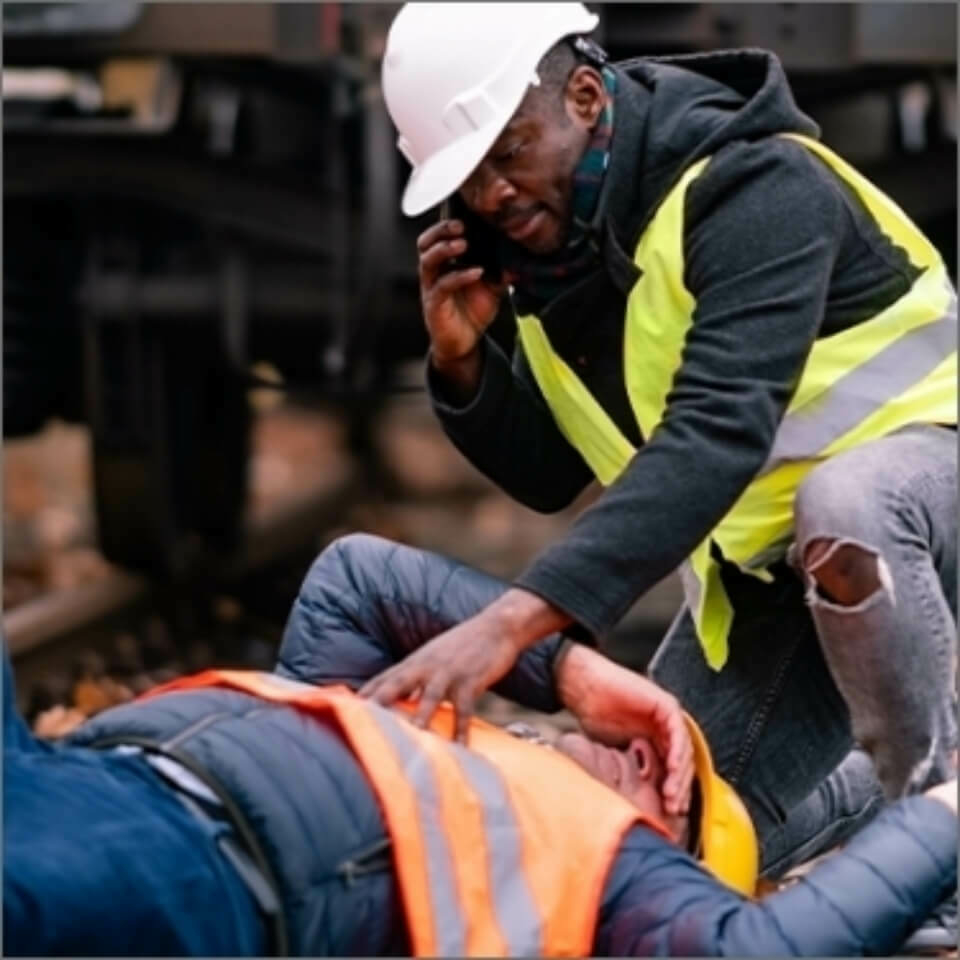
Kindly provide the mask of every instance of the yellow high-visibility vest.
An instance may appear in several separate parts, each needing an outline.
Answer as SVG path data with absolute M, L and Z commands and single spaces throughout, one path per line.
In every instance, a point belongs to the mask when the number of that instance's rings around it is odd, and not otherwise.
M 793 504 L 798 487 L 810 470 L 829 457 L 913 423 L 957 423 L 957 299 L 940 254 L 903 211 L 889 198 L 833 152 L 812 138 L 784 133 L 819 157 L 858 195 L 878 225 L 921 272 L 907 293 L 870 319 L 814 343 L 798 385 L 779 428 L 768 461 L 727 514 L 680 568 L 683 587 L 708 664 L 717 671 L 726 663 L 733 612 L 709 546 L 715 541 L 725 558 L 747 572 L 769 581 L 768 565 L 783 554 L 793 533 Z M 687 189 L 711 162 L 708 156 L 689 167 L 662 202 L 639 240 L 633 259 L 642 272 L 627 300 L 624 345 L 625 381 L 631 407 L 644 437 L 649 440 L 666 413 L 667 401 L 697 302 L 684 285 L 683 221 Z M 569 366 L 555 353 L 537 316 L 518 317 L 519 338 L 537 383 L 563 436 L 578 450 L 603 486 L 613 483 L 637 452 Z

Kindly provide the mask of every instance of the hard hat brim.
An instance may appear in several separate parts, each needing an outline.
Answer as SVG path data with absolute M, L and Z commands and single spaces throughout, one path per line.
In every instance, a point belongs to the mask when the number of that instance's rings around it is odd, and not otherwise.
M 437 42 L 429 25 L 437 15 L 433 4 L 405 4 L 391 27 L 383 69 L 384 94 L 391 116 L 401 135 L 400 148 L 414 166 L 401 200 L 401 209 L 406 216 L 418 216 L 454 193 L 477 167 L 518 108 L 531 83 L 536 83 L 536 65 L 553 44 L 566 36 L 591 33 L 600 19 L 580 3 L 514 4 L 511 17 L 524 12 L 526 28 L 508 44 L 498 35 L 496 52 L 489 65 L 492 71 L 486 78 L 475 77 L 455 93 L 442 84 L 439 104 L 423 104 L 425 92 L 421 84 L 430 82 L 431 71 L 402 67 L 405 57 L 422 66 L 424 59 L 416 55 L 418 40 L 430 35 L 430 43 Z M 452 127 L 444 121 L 446 129 L 439 132 L 434 128 L 422 143 L 415 131 L 420 109 L 439 109 L 442 115 L 458 107 L 458 99 L 469 94 L 485 102 L 481 117 L 473 117 L 463 103 L 463 114 Z M 462 35 L 464 11 L 471 7 L 473 17 L 488 20 L 497 4 L 453 4 L 445 29 L 453 27 Z M 456 61 L 447 56 L 438 58 L 445 76 L 456 68 Z M 477 129 L 460 134 L 464 117 Z M 444 148 L 435 149 L 444 140 L 450 140 Z M 388 69 L 392 61 L 397 61 L 393 73 Z M 404 71 L 409 75 L 402 84 Z
M 695 773 L 700 787 L 702 800 L 701 827 L 701 842 L 704 863 L 720 880 L 749 897 L 755 890 L 759 869 L 759 852 L 755 830 L 745 806 L 733 788 L 716 773 L 707 741 L 693 718 L 685 713 L 686 724 L 693 745 Z
M 492 146 L 510 118 L 510 113 L 501 122 L 493 122 L 459 139 L 428 159 L 411 173 L 402 197 L 401 209 L 408 218 L 418 216 L 453 194 L 468 178 Z

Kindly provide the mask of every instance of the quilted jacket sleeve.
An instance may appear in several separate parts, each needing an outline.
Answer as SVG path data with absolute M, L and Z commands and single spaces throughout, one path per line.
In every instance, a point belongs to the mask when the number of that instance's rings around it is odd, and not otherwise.
M 714 881 L 692 858 L 639 828 L 632 831 L 625 841 L 606 888 L 595 952 L 617 956 L 836 956 L 891 955 L 940 901 L 957 888 L 958 819 L 942 803 L 917 795 L 889 807 L 840 852 L 822 862 L 792 886 L 757 902 L 748 901 Z
M 308 683 L 341 682 L 358 687 L 440 633 L 479 612 L 506 589 L 506 584 L 452 559 L 361 533 L 335 540 L 315 561 L 303 584 L 287 622 L 277 671 Z M 551 713 L 562 708 L 553 683 L 552 663 L 561 642 L 561 635 L 553 635 L 522 655 L 512 670 L 492 689 L 500 695 L 533 709 Z

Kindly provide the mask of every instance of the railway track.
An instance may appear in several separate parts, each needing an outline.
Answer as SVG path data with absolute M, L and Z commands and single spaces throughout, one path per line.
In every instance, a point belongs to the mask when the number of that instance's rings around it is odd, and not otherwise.
M 2 628 L 7 649 L 15 667 L 19 705 L 29 720 L 53 704 L 77 700 L 77 684 L 107 675 L 135 688 L 168 679 L 170 674 L 207 665 L 207 661 L 230 659 L 241 665 L 252 660 L 269 656 L 279 639 L 290 599 L 312 558 L 353 502 L 354 477 L 348 472 L 334 481 L 268 505 L 247 521 L 243 547 L 228 560 L 204 571 L 203 585 L 165 585 L 116 567 L 96 582 L 46 593 L 3 613 Z
M 544 545 L 561 535 L 579 508 L 575 505 L 567 515 L 540 516 L 510 502 L 475 475 L 438 430 L 424 398 L 403 396 L 388 406 L 379 419 L 374 445 L 381 465 L 379 473 L 347 447 L 340 421 L 328 416 L 287 410 L 261 416 L 254 434 L 253 482 L 244 545 L 227 561 L 203 566 L 204 583 L 165 584 L 115 569 L 92 584 L 55 591 L 13 607 L 3 615 L 3 632 L 16 669 L 18 702 L 29 720 L 50 706 L 75 702 L 78 682 L 85 676 L 89 693 L 99 677 L 114 678 L 132 690 L 168 679 L 171 672 L 196 670 L 212 664 L 272 668 L 287 614 L 309 564 L 326 543 L 339 534 L 360 529 L 456 557 L 508 580 Z M 6 489 L 7 495 L 38 483 L 23 462 L 42 478 L 57 476 L 57 489 L 42 488 L 18 508 L 22 517 L 38 503 L 55 503 L 82 516 L 85 502 L 82 438 L 60 430 L 42 444 L 7 458 L 5 475 L 19 464 L 22 468 Z M 671 582 L 658 587 L 624 623 L 624 642 L 612 635 L 611 653 L 640 670 L 665 628 L 679 599 L 679 587 Z M 67 491 L 62 490 L 65 465 L 73 478 Z M 33 545 L 20 529 L 20 541 Z

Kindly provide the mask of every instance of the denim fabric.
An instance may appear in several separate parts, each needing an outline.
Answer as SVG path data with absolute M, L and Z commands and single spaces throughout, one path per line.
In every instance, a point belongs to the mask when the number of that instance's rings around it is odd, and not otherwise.
M 217 849 L 215 835 L 227 828 L 223 824 L 204 826 L 190 814 L 142 758 L 71 747 L 54 747 L 34 739 L 16 710 L 10 665 L 4 650 L 3 719 L 4 747 L 3 951 L 5 955 L 128 956 L 261 956 L 267 945 L 263 925 L 247 889 Z
M 956 772 L 957 724 L 956 672 L 957 668 L 957 437 L 955 431 L 932 427 L 915 427 L 830 460 L 806 481 L 796 500 L 796 557 L 801 558 L 808 543 L 826 536 L 861 548 L 878 557 L 880 587 L 855 607 L 844 607 L 827 601 L 818 591 L 811 571 L 800 569 L 807 585 L 807 599 L 832 676 L 850 708 L 853 736 L 873 757 L 881 784 L 890 799 L 939 783 Z
M 220 787 L 249 827 L 262 858 L 262 873 L 274 884 L 282 905 L 290 956 L 374 956 L 405 951 L 402 904 L 382 848 L 387 833 L 381 809 L 365 773 L 333 722 L 322 722 L 295 709 L 234 690 L 211 688 L 167 693 L 142 702 L 126 703 L 96 715 L 69 738 L 78 746 L 135 740 L 157 745 L 190 769 L 202 771 Z M 343 631 L 329 637 L 343 648 Z
M 873 762 L 864 750 L 856 748 L 849 752 L 836 769 L 813 790 L 803 801 L 792 808 L 784 824 L 767 831 L 764 841 L 764 873 L 770 877 L 779 877 L 793 867 L 845 842 L 884 809 L 884 796 L 877 779 Z
M 724 578 L 736 611 L 730 639 L 731 661 L 717 674 L 705 665 L 689 615 L 683 610 L 651 663 L 651 676 L 678 696 L 705 730 L 721 774 L 734 783 L 747 804 L 761 837 L 764 870 L 771 874 L 838 841 L 878 813 L 881 788 L 888 797 L 915 791 L 955 773 L 956 707 L 957 452 L 955 431 L 937 427 L 912 427 L 837 456 L 811 472 L 797 497 L 795 558 L 803 558 L 804 547 L 817 537 L 851 542 L 881 558 L 881 587 L 861 604 L 846 608 L 827 602 L 810 584 L 809 573 L 782 565 L 772 586 L 724 567 Z M 848 755 L 856 744 L 866 750 L 881 778 L 856 755 Z

